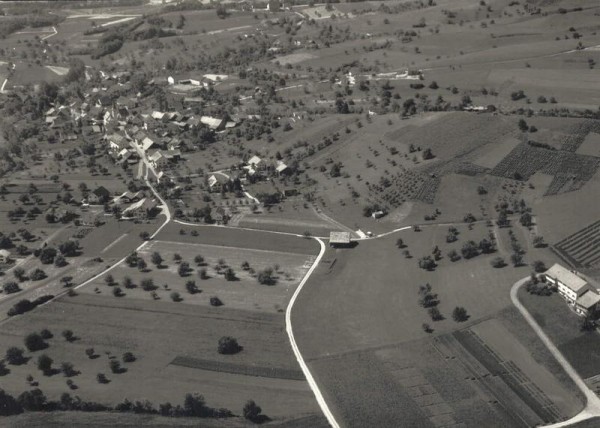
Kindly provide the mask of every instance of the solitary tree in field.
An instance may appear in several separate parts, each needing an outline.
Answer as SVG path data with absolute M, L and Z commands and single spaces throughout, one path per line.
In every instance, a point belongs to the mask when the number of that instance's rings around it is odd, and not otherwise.
M 187 281 L 185 285 L 186 289 L 190 294 L 194 294 L 198 292 L 198 289 L 195 282 L 196 281 L 190 280 L 188 281 Z
M 521 131 L 524 132 L 528 130 L 529 128 L 528 124 L 527 123 L 524 119 L 520 119 L 518 122 L 518 126 Z
M 243 408 L 243 414 L 244 418 L 252 422 L 259 422 L 261 418 L 262 408 L 256 404 L 253 400 L 248 400 L 245 404 Z
M 33 352 L 47 348 L 48 344 L 44 340 L 40 334 L 36 333 L 30 333 L 25 337 L 24 342 L 25 346 L 29 351 Z
M 434 331 L 428 323 L 423 323 L 422 325 L 422 329 L 427 333 L 431 333 Z
M 461 257 L 456 250 L 452 249 L 454 250 L 449 251 L 447 254 L 449 258 L 452 262 L 455 262 L 461 259 Z
M 182 259 L 182 257 L 179 253 L 175 253 L 173 256 L 173 260 L 177 263 L 180 263 Z
M 418 263 L 420 268 L 430 271 L 434 270 L 437 265 L 431 256 L 426 256 L 419 259 L 419 263 Z
M 25 279 L 26 278 L 24 269 L 20 267 L 17 267 L 13 269 L 13 275 L 18 281 L 23 282 Z
M 225 270 L 224 277 L 227 281 L 234 281 L 237 279 L 236 275 L 234 271 L 231 267 L 230 267 Z
M 114 278 L 111 274 L 108 274 L 105 278 L 105 283 L 110 286 L 111 286 L 115 283 Z
M 196 255 L 194 259 L 194 262 L 199 266 L 203 265 L 204 263 L 204 257 L 200 255 Z
M 466 259 L 469 259 L 478 255 L 479 254 L 478 247 L 475 243 L 474 241 L 469 241 L 465 243 L 461 249 L 462 256 Z
M 273 271 L 272 268 L 265 268 L 265 269 L 259 272 L 257 276 L 257 279 L 260 284 L 267 285 L 271 285 L 275 284 L 276 281 L 273 275 Z
M 140 284 L 141 288 L 145 291 L 152 291 L 156 289 L 157 287 L 154 283 L 152 279 L 153 278 L 143 278 Z
M 461 307 L 455 307 L 452 314 L 453 319 L 457 322 L 462 322 L 467 321 L 469 317 L 465 308 Z
M 137 261 L 137 266 L 139 271 L 144 272 L 147 268 L 147 264 L 143 258 L 139 258 Z
M 128 289 L 135 288 L 135 286 L 131 278 L 127 276 L 126 275 L 123 279 L 123 286 Z
M 63 362 L 61 365 L 61 371 L 65 377 L 72 377 L 78 374 L 78 373 L 74 368 L 73 364 L 69 362 Z
M 152 263 L 158 268 L 162 265 L 163 259 L 161 255 L 157 252 L 153 252 L 151 259 Z
M 20 365 L 26 362 L 27 360 L 24 356 L 24 350 L 20 348 L 16 347 L 11 347 L 7 349 L 5 358 L 8 363 L 12 365 Z
M 526 227 L 530 227 L 533 223 L 531 214 L 527 212 L 526 212 L 522 214 L 519 220 L 522 225 Z
M 218 344 L 218 352 L 221 354 L 233 354 L 237 353 L 241 351 L 241 347 L 235 338 L 228 336 L 224 336 L 219 339 Z
M 405 247 L 404 242 L 401 238 L 398 238 L 396 242 L 396 244 L 397 248 L 401 249 Z
M 542 236 L 538 235 L 533 238 L 533 243 L 534 247 L 538 248 L 545 247 L 546 245 Z
M 113 359 L 109 361 L 109 366 L 112 372 L 113 373 L 117 374 L 122 372 L 123 370 L 121 367 L 119 360 Z
M 516 267 L 521 266 L 523 262 L 523 258 L 521 254 L 517 252 L 516 252 L 511 255 L 511 261 L 514 267 Z
M 501 268 L 505 266 L 506 264 L 503 258 L 501 257 L 496 257 L 490 262 L 493 267 L 496 268 Z
M 71 342 L 73 342 L 76 338 L 72 330 L 67 329 L 62 332 L 62 336 L 64 337 L 66 341 Z
M 52 372 L 53 371 L 52 366 L 53 360 L 45 354 L 43 354 L 38 357 L 37 364 L 37 366 L 40 371 L 42 371 L 45 376 L 49 376 Z
M 537 260 L 533 262 L 533 267 L 535 271 L 535 272 L 540 273 L 546 271 L 547 269 L 544 262 L 539 260 Z
M 98 373 L 96 377 L 98 383 L 104 384 L 109 383 L 109 381 L 105 375 L 106 374 L 100 373 Z
M 430 307 L 428 310 L 428 312 L 430 316 L 433 321 L 439 321 L 444 319 L 444 317 L 441 313 L 438 308 L 434 306 L 435 307 Z
M 20 291 L 21 289 L 17 283 L 13 281 L 9 281 L 3 285 L 3 289 L 4 293 L 9 294 L 15 293 Z

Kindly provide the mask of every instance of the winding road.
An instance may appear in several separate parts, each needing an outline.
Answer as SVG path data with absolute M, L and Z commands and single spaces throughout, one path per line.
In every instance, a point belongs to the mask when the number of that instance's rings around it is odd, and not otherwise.
M 530 280 L 528 276 L 515 283 L 511 289 L 510 293 L 511 301 L 555 358 L 569 376 L 574 382 L 584 395 L 586 399 L 586 404 L 583 410 L 578 414 L 568 420 L 543 426 L 545 428 L 557 428 L 566 427 L 576 423 L 600 416 L 600 399 L 588 386 L 564 356 L 545 333 L 526 308 L 521 303 L 518 299 L 518 292 L 521 287 Z

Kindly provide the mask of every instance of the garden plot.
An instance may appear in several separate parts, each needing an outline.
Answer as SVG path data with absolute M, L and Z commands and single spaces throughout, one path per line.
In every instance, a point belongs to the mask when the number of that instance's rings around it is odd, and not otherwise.
M 147 262 L 148 267 L 142 272 L 123 263 L 111 272 L 116 284 L 107 285 L 105 276 L 85 287 L 85 292 L 111 296 L 115 288 L 119 286 L 124 294 L 122 298 L 172 301 L 174 293 L 179 293 L 182 303 L 209 306 L 211 297 L 218 297 L 225 306 L 233 308 L 270 312 L 280 312 L 284 310 L 291 295 L 314 261 L 314 256 L 276 251 L 236 248 L 214 245 L 161 241 L 151 241 L 137 254 Z M 270 285 L 258 283 L 257 274 L 268 268 L 273 269 L 274 283 Z M 151 261 L 153 252 L 159 252 L 164 261 L 160 267 L 154 266 Z M 235 279 L 227 281 L 223 275 L 228 266 L 235 272 Z M 189 263 L 190 269 L 188 274 L 181 276 L 178 271 L 183 262 Z M 198 290 L 192 294 L 186 287 L 187 281 L 194 281 Z M 144 290 L 141 283 L 145 279 L 152 279 L 154 287 Z M 125 277 L 131 278 L 134 286 L 127 288 L 124 282 Z M 199 265 L 194 260 L 200 254 L 205 260 Z M 179 263 L 174 261 L 174 254 L 179 254 L 182 259 Z M 248 262 L 249 270 L 242 270 L 243 262 Z M 199 276 L 202 270 L 206 272 L 205 280 Z M 225 263 L 226 267 L 216 268 L 221 263 Z

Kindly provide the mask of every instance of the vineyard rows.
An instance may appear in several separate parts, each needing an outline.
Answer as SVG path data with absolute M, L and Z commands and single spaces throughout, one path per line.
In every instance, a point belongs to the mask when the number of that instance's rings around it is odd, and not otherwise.
M 591 267 L 600 264 L 600 220 L 590 225 L 564 239 L 556 244 L 555 248 L 579 265 L 585 267 Z
M 546 192 L 547 195 L 577 190 L 583 186 L 597 171 L 600 164 L 600 159 L 592 156 L 579 155 L 571 152 L 549 150 L 524 144 L 520 144 L 497 164 L 490 174 L 508 178 L 515 178 L 526 180 L 538 171 L 555 177 Z
M 570 134 L 564 139 L 561 149 L 562 151 L 575 152 L 584 141 L 587 135 L 591 132 L 600 133 L 600 121 L 594 121 L 590 120 L 581 123 L 575 126 L 570 130 Z

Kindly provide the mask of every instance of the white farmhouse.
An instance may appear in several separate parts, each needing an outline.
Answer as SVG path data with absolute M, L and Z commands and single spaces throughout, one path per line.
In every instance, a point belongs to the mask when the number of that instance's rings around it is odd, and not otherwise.
M 572 271 L 556 263 L 544 273 L 548 282 L 556 286 L 559 293 L 574 310 L 577 314 L 585 316 L 597 310 L 600 300 L 600 295 L 596 289 L 589 282 Z

